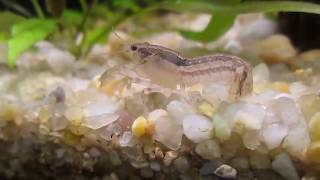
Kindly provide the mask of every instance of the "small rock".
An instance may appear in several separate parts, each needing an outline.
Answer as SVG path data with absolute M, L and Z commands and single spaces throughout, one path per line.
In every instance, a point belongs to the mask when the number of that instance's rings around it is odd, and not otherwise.
M 267 169 L 271 167 L 271 161 L 267 154 L 264 154 L 251 152 L 249 156 L 250 156 L 250 164 L 251 168 L 258 169 Z
M 198 144 L 197 145 L 195 149 L 196 153 L 200 155 L 201 157 L 205 159 L 212 160 L 220 157 L 221 156 L 220 147 L 218 143 L 216 141 L 212 140 L 207 140 L 203 141 Z
M 317 142 L 313 142 L 308 149 L 306 154 L 307 156 L 307 161 L 312 163 L 319 164 L 320 164 L 320 141 L 315 141 Z
M 65 117 L 66 116 L 59 116 L 57 117 L 55 116 L 50 119 L 51 125 L 51 129 L 54 131 L 58 131 L 62 130 L 66 128 L 69 122 L 68 121 Z
M 167 147 L 173 150 L 174 150 L 178 149 L 181 145 L 182 135 L 183 137 L 183 131 L 181 125 L 178 124 L 168 116 L 162 116 L 155 120 L 154 123 L 154 130 L 155 132 L 153 138 L 158 141 L 165 145 Z
M 154 171 L 159 172 L 161 170 L 161 166 L 159 162 L 155 161 L 153 161 L 149 163 L 150 168 Z
M 261 105 L 245 103 L 240 106 L 239 105 L 239 110 L 235 113 L 234 118 L 234 130 L 240 134 L 247 130 L 257 130 L 261 129 L 266 113 L 265 107 Z
M 187 171 L 190 167 L 189 163 L 187 158 L 183 156 L 178 157 L 177 159 L 175 159 L 173 163 L 176 169 L 181 173 L 183 173 Z
M 148 126 L 148 122 L 144 117 L 140 116 L 133 122 L 131 129 L 132 129 L 132 131 L 133 135 L 137 137 L 139 137 L 143 136 L 146 132 L 147 126 Z
M 156 147 L 154 151 L 155 151 L 154 154 L 155 152 L 155 157 L 159 159 L 163 159 L 164 158 L 164 154 L 162 150 L 160 149 L 162 148 Z
M 147 168 L 149 167 L 145 167 L 141 169 L 140 168 L 140 173 L 143 178 L 152 178 L 154 174 L 152 170 L 153 169 Z
M 167 106 L 167 110 L 169 114 L 178 124 L 182 124 L 183 122 L 183 120 L 186 116 L 194 113 L 194 110 L 187 104 L 180 101 L 174 100 L 175 101 L 171 101 Z
M 170 151 L 166 152 L 166 153 L 164 157 L 163 162 L 165 166 L 169 166 L 172 162 L 172 161 L 178 157 L 178 152 L 174 151 Z
M 199 115 L 189 115 L 185 117 L 183 121 L 183 131 L 186 136 L 189 139 L 194 142 L 198 143 L 204 140 L 210 139 L 212 135 L 212 132 L 213 126 L 210 120 L 203 116 Z
M 315 141 L 320 140 L 320 130 L 319 132 L 320 126 L 320 112 L 316 112 L 318 113 L 314 114 L 309 122 L 308 127 L 309 125 L 309 130 L 312 140 Z
M 252 72 L 253 76 L 253 82 L 255 83 L 259 83 L 268 82 L 270 78 L 270 73 L 269 69 L 267 65 L 263 63 L 261 63 L 259 64 L 253 68 Z
M 200 171 L 199 169 L 201 175 L 213 175 L 215 170 L 224 163 L 221 162 L 216 160 L 214 161 L 212 161 L 204 163 L 202 167 L 200 169 Z
M 314 50 L 309 50 L 301 53 L 294 59 L 306 61 L 311 61 L 320 60 L 320 49 L 312 49 Z
M 300 107 L 307 121 L 311 121 L 310 120 L 314 115 L 315 113 L 319 112 L 320 106 L 320 97 L 316 94 L 308 94 L 300 97 L 298 101 L 300 105 Z
M 84 122 L 84 126 L 85 126 L 92 129 L 98 129 L 109 124 L 110 124 L 115 121 L 119 118 L 119 116 L 116 112 L 119 106 L 117 103 L 110 98 L 98 92 L 93 91 L 93 92 L 89 91 L 88 93 L 83 96 L 89 96 L 86 103 L 83 106 L 84 116 L 85 114 Z M 95 97 L 90 97 L 93 96 Z
M 307 149 L 310 145 L 311 141 L 308 130 L 306 127 L 294 127 L 290 129 L 288 134 L 285 138 L 284 143 L 283 141 L 283 146 L 290 154 L 299 156 L 305 153 Z
M 243 171 L 245 171 L 249 169 L 250 167 L 248 158 L 244 157 L 237 157 L 235 158 L 230 161 L 230 165 L 238 170 Z
M 84 122 L 84 126 L 89 127 L 87 128 L 93 129 L 95 130 L 105 126 L 109 124 L 110 124 L 118 119 L 119 115 L 118 115 L 114 113 L 107 113 L 105 114 L 98 115 L 96 116 L 92 116 L 85 118 L 83 122 Z
M 252 48 L 253 46 L 254 51 L 258 53 L 258 55 L 268 63 L 276 63 L 285 62 L 292 58 L 296 55 L 296 51 L 295 49 L 288 38 L 289 37 L 287 37 L 283 35 L 273 35 L 257 43 L 253 44 Z
M 279 117 L 282 122 L 290 127 L 297 124 L 304 123 L 304 120 L 294 100 L 290 98 L 286 97 L 280 97 L 271 101 L 269 105 L 268 109 L 270 112 L 275 114 L 278 119 Z
M 202 102 L 198 107 L 198 111 L 202 114 L 210 118 L 212 118 L 217 109 L 214 106 L 207 102 Z
M 137 140 L 130 131 L 125 131 L 121 136 L 119 139 L 119 145 L 122 147 L 131 147 L 135 146 L 138 142 Z
M 263 139 L 267 147 L 271 150 L 279 146 L 282 142 L 285 137 L 288 133 L 289 130 L 287 126 L 280 124 L 275 124 L 275 123 L 265 126 L 262 132 Z
M 236 169 L 235 169 L 232 167 L 228 165 L 224 164 L 220 166 L 214 171 L 214 175 L 215 174 L 220 177 L 224 178 L 228 178 L 235 179 L 237 177 L 237 173 Z
M 225 141 L 230 138 L 231 134 L 231 128 L 229 123 L 219 114 L 215 114 L 214 118 L 213 119 L 214 133 L 217 138 L 221 141 Z
M 110 162 L 113 166 L 118 166 L 122 164 L 122 162 L 117 152 L 113 150 L 109 152 L 109 156 Z
M 284 153 L 280 153 L 282 154 L 277 155 L 272 163 L 272 169 L 277 172 L 283 177 L 288 180 L 298 180 L 300 179 L 295 167 L 291 159 L 288 154 Z
M 260 131 L 248 131 L 246 132 L 242 135 L 242 137 L 243 143 L 245 147 L 251 150 L 255 150 L 260 146 L 261 142 L 261 136 Z

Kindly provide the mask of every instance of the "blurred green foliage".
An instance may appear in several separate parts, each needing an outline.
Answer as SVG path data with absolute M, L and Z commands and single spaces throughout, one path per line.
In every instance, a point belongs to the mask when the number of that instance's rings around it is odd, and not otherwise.
M 14 67 L 16 59 L 26 50 L 34 45 L 38 41 L 48 38 L 54 43 L 62 45 L 73 53 L 78 57 L 87 54 L 95 43 L 105 40 L 107 35 L 128 19 L 139 18 L 146 18 L 145 23 L 151 22 L 150 13 L 161 10 L 162 13 L 175 12 L 186 13 L 208 13 L 213 15 L 206 28 L 202 31 L 196 32 L 177 29 L 184 37 L 197 41 L 204 42 L 214 41 L 226 32 L 233 24 L 235 18 L 239 13 L 260 12 L 272 13 L 281 11 L 298 12 L 304 12 L 320 14 L 320 6 L 315 4 L 302 2 L 286 1 L 256 1 L 252 0 L 248 1 L 240 0 L 107 0 L 78 0 L 81 6 L 81 10 L 70 9 L 66 4 L 66 0 L 45 0 L 45 8 L 39 4 L 39 0 L 31 0 L 33 8 L 38 17 L 25 17 L 33 13 L 28 12 L 19 5 L 18 1 L 13 1 L 4 5 L 20 8 L 22 16 L 8 11 L 0 13 L 0 41 L 7 41 L 8 45 L 8 66 Z

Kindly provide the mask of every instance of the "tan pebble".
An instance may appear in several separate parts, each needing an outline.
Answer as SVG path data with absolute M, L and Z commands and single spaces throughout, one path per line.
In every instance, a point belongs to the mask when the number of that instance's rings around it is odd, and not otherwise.
M 320 163 L 320 141 L 316 141 L 315 143 L 314 141 L 308 149 L 306 154 L 307 156 L 307 161 L 311 163 L 318 163 L 316 164 Z
M 309 61 L 320 60 L 320 49 L 314 49 L 312 50 L 306 51 L 301 53 L 294 58 L 298 60 Z
M 279 63 L 286 62 L 290 60 L 296 55 L 296 51 L 290 41 L 286 36 L 277 34 L 278 35 L 273 35 L 259 42 L 255 43 L 250 46 L 249 47 L 249 51 L 250 49 L 254 52 L 258 53 L 258 57 L 259 55 L 265 62 L 270 63 Z
M 312 140 L 316 141 L 320 140 L 320 112 L 316 112 L 318 113 L 314 114 L 308 124 L 309 128 L 309 130 L 311 137 Z
M 162 148 L 156 147 L 154 151 L 155 151 L 154 154 L 155 152 L 155 157 L 159 159 L 163 159 L 164 157 L 163 151 L 160 149 Z
M 177 153 L 179 152 L 173 151 L 170 151 L 166 152 L 166 153 L 163 160 L 164 165 L 167 166 L 171 165 L 172 161 L 177 158 L 179 154 Z

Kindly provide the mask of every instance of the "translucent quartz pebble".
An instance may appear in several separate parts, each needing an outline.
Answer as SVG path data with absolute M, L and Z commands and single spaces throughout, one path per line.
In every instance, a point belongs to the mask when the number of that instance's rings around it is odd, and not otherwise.
M 272 163 L 272 169 L 277 172 L 283 177 L 288 180 L 298 180 L 300 179 L 298 174 L 293 163 L 288 154 L 284 153 L 283 153 L 276 156 Z
M 256 104 L 251 104 L 245 103 L 240 106 L 239 105 L 239 109 L 236 113 L 234 117 L 234 128 L 235 130 L 240 132 L 240 133 L 244 130 L 257 130 L 261 129 L 263 121 L 265 117 L 266 112 L 264 106 L 263 106 Z
M 98 130 L 99 132 L 100 137 L 107 141 L 111 141 L 112 140 L 112 136 L 116 135 L 117 136 L 121 134 L 123 130 L 122 129 L 120 125 L 116 122 L 112 123 L 111 124 L 101 128 Z
M 185 117 L 186 116 L 194 113 L 194 110 L 189 105 L 185 103 L 180 101 L 174 100 L 175 101 L 171 101 L 166 107 L 169 114 L 178 124 L 182 124 L 182 122 Z
M 110 124 L 118 119 L 119 115 L 115 113 L 118 108 L 118 104 L 114 101 L 107 97 L 102 94 L 98 94 L 102 96 L 100 97 L 96 97 L 96 98 L 92 100 L 88 100 L 84 106 L 83 105 L 84 117 L 85 115 L 84 121 L 84 125 L 89 128 L 94 129 L 98 129 L 109 124 Z
M 252 72 L 253 76 L 253 82 L 256 83 L 268 82 L 269 81 L 270 75 L 269 69 L 267 65 L 263 63 L 261 63 L 259 64 L 253 68 Z
M 275 120 L 279 121 L 279 122 L 288 127 L 289 131 L 287 136 L 285 137 L 283 145 L 290 154 L 298 155 L 305 152 L 305 151 L 310 144 L 310 139 L 308 129 L 305 120 L 297 106 L 295 102 L 291 98 L 285 97 L 281 97 L 270 101 L 268 109 L 268 114 L 273 116 L 268 117 L 268 124 L 272 121 L 276 122 Z
M 162 115 L 164 116 L 158 116 L 158 118 L 157 119 L 153 119 L 154 123 L 154 127 L 155 133 L 153 137 L 156 140 L 160 142 L 169 148 L 175 150 L 179 148 L 181 144 L 182 134 L 183 136 L 183 131 L 181 125 L 177 123 L 177 122 L 173 120 L 167 115 Z
M 202 96 L 208 101 L 212 104 L 214 105 L 218 104 L 223 101 L 227 101 L 229 98 L 229 86 L 228 86 L 221 84 L 215 83 L 217 84 L 211 84 L 203 88 L 203 92 Z
M 63 116 L 59 116 L 57 117 L 55 116 L 50 119 L 51 124 L 51 128 L 53 131 L 57 131 L 62 130 L 67 127 L 68 123 L 68 120 Z
M 264 128 L 262 132 L 263 138 L 263 140 L 266 146 L 271 150 L 279 146 L 282 142 L 285 137 L 288 133 L 289 130 L 287 126 L 286 125 L 278 124 L 271 124 L 264 127 Z
M 217 114 L 216 114 L 213 119 L 213 123 L 214 131 L 215 136 L 221 141 L 224 141 L 228 139 L 231 135 L 231 128 L 228 122 L 224 119 L 223 119 L 221 115 Z
M 118 119 L 119 115 L 118 115 L 114 113 L 104 113 L 106 114 L 102 114 L 95 116 L 90 116 L 85 118 L 84 121 L 84 125 L 89 128 L 94 129 L 98 129 L 107 125 L 110 124 Z
M 116 103 L 109 98 L 103 98 L 103 96 L 101 100 L 91 101 L 90 101 L 82 108 L 84 108 L 84 112 L 86 117 L 95 116 L 108 113 L 113 113 L 117 110 L 118 106 Z
M 206 140 L 204 141 L 203 141 L 198 144 L 197 145 L 195 149 L 196 153 L 201 156 L 201 157 L 205 159 L 212 160 L 220 157 L 221 156 L 221 152 L 219 144 L 214 140 Z
M 273 112 L 274 113 L 276 117 L 280 118 L 280 119 L 282 122 L 290 127 L 291 126 L 298 125 L 305 126 L 305 122 L 303 117 L 301 113 L 293 99 L 286 97 L 281 97 L 271 101 L 269 105 L 269 111 Z
M 289 132 L 284 141 L 283 146 L 284 147 L 285 147 L 290 154 L 296 155 L 300 155 L 304 153 L 306 151 L 310 144 L 310 139 L 308 130 L 304 127 L 293 127 L 295 128 L 290 128 Z
M 187 138 L 196 143 L 198 143 L 204 140 L 210 139 L 211 135 L 212 137 L 212 132 L 213 126 L 211 121 L 205 117 L 200 115 L 194 115 L 189 115 L 184 118 L 183 123 L 183 131 Z
M 119 139 L 119 143 L 121 147 L 131 147 L 135 146 L 138 142 L 138 141 L 133 135 L 130 131 L 125 131 L 121 136 Z

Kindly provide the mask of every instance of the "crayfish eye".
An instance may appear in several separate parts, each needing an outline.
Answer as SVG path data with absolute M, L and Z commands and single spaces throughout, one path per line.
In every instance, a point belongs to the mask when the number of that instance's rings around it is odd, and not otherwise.
M 137 46 L 133 45 L 129 48 L 133 51 L 136 51 L 138 49 Z

